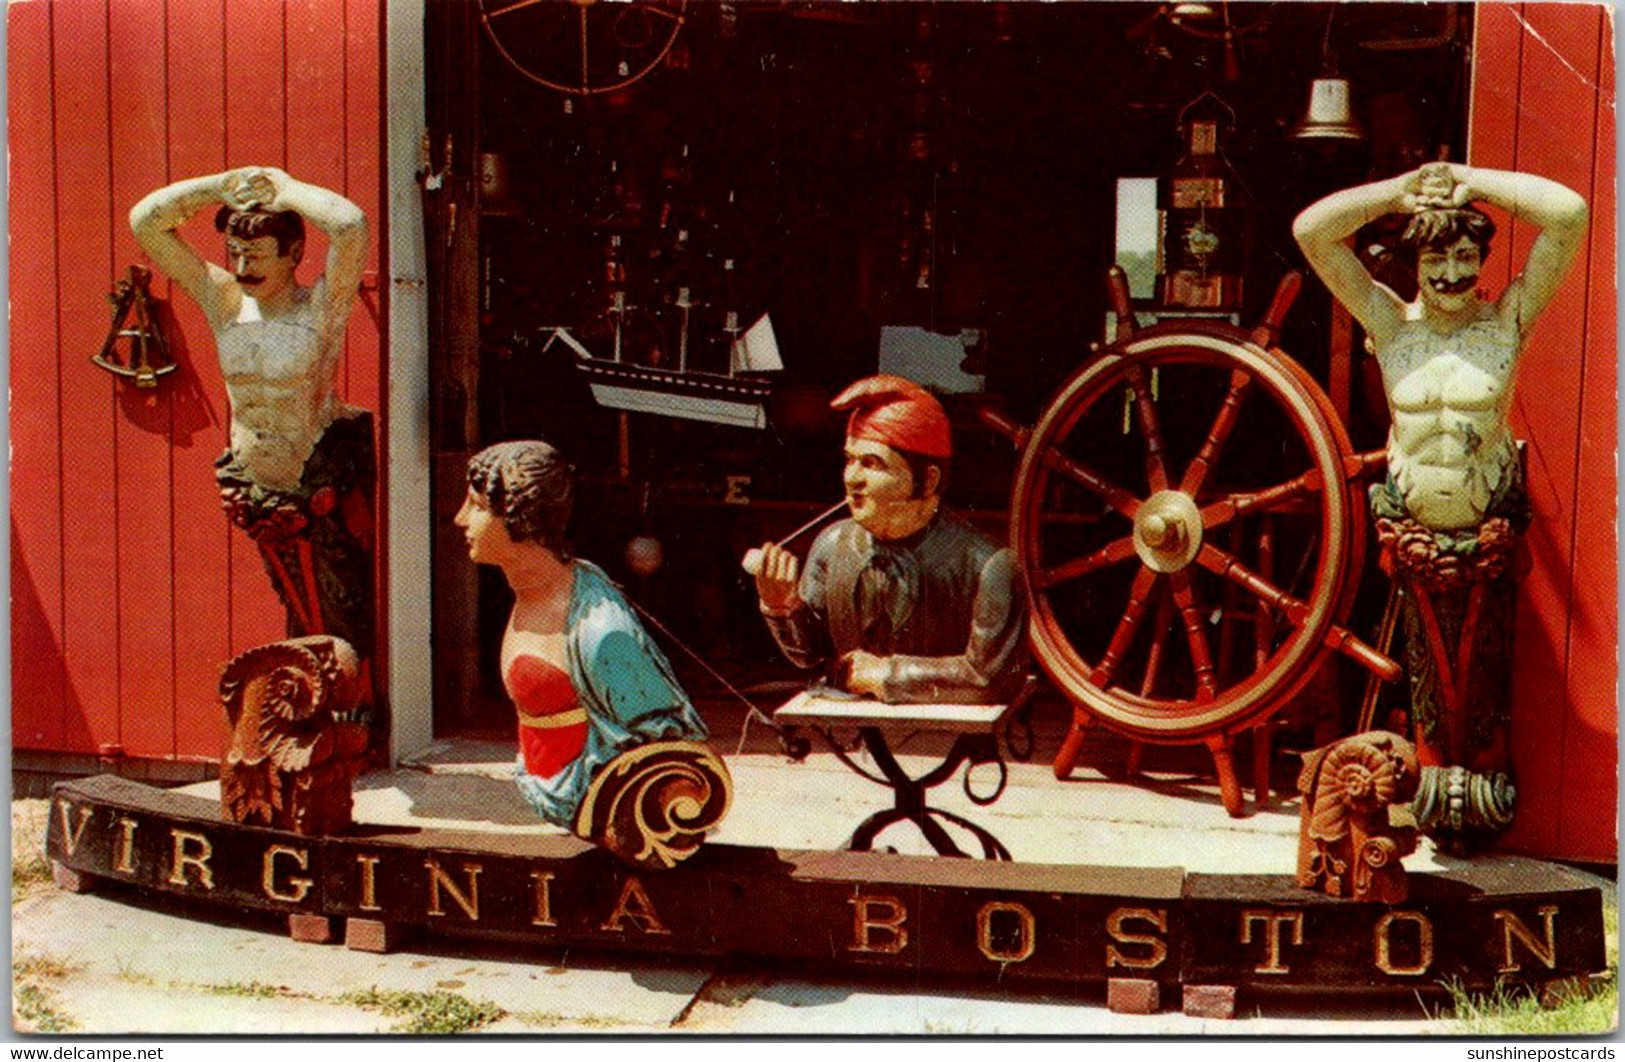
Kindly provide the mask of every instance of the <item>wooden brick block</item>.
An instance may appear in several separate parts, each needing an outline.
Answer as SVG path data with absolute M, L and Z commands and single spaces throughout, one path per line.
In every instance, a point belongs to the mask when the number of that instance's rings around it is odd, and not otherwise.
M 95 887 L 95 880 L 92 876 L 70 868 L 57 861 L 51 860 L 52 878 L 59 889 L 75 893 L 84 893 L 93 891 Z
M 288 915 L 289 934 L 292 939 L 299 942 L 319 944 L 327 944 L 335 942 L 335 936 L 333 919 L 325 916 L 305 913 L 292 913 Z
M 402 925 L 364 918 L 350 917 L 346 919 L 345 946 L 350 949 L 383 954 L 394 951 L 400 944 L 404 935 Z
M 1157 981 L 1146 979 L 1112 978 L 1107 981 L 1107 1008 L 1114 1013 L 1139 1014 L 1152 1014 L 1160 1010 L 1160 987 Z
M 1236 1001 L 1236 987 L 1227 985 L 1184 985 L 1183 990 L 1183 1013 L 1188 1016 L 1228 1020 L 1234 1018 Z

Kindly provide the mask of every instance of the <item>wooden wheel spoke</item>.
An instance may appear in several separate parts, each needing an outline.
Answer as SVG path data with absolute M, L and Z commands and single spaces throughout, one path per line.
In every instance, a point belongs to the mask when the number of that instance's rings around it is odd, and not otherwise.
M 1386 675 L 1393 665 L 1338 625 L 1352 608 L 1365 545 L 1356 492 L 1361 473 L 1381 469 L 1381 461 L 1354 454 L 1312 379 L 1278 349 L 1261 345 L 1239 329 L 1203 324 L 1187 329 L 1166 325 L 1124 338 L 1069 376 L 1028 432 L 1006 431 L 1024 449 L 1012 493 L 1011 539 L 1031 596 L 1033 653 L 1081 717 L 1095 716 L 1137 739 L 1164 744 L 1209 740 L 1221 762 L 1229 763 L 1229 740 L 1293 700 L 1335 651 Z M 1242 449 L 1274 453 L 1252 471 L 1237 468 Z M 1235 771 L 1229 770 L 1226 807 L 1239 805 Z M 1075 732 L 1056 769 L 1070 768 L 1077 744 Z M 1194 409 L 1176 410 L 1181 398 L 1198 400 Z
M 1205 543 L 1197 560 L 1201 565 L 1248 590 L 1277 611 L 1295 628 L 1301 627 L 1308 617 L 1309 606 L 1250 570 L 1229 553 Z M 1402 673 L 1397 663 L 1368 645 L 1344 627 L 1331 622 L 1321 640 L 1322 644 L 1350 657 L 1386 681 L 1393 681 Z
M 1102 659 L 1091 676 L 1094 683 L 1103 689 L 1109 686 L 1122 659 L 1132 645 L 1135 636 L 1146 615 L 1149 603 L 1158 584 L 1158 573 L 1150 568 L 1142 568 L 1134 580 L 1124 612 Z
M 1235 493 L 1202 507 L 1201 513 L 1204 532 L 1216 529 L 1247 513 L 1264 512 L 1280 509 L 1313 495 L 1319 495 L 1323 489 L 1324 478 L 1317 469 L 1311 469 L 1294 479 L 1260 491 Z
M 1198 453 L 1186 470 L 1178 489 L 1183 493 L 1194 498 L 1199 494 L 1214 463 L 1238 420 L 1243 401 L 1252 379 L 1248 373 L 1238 369 L 1232 372 L 1228 391 L 1209 431 Z
M 1036 573 L 1033 580 L 1034 589 L 1045 590 L 1108 566 L 1133 558 L 1136 554 L 1132 536 L 1125 536 L 1092 553 L 1074 559 Z
M 545 0 L 517 0 L 515 2 L 503 7 L 485 12 L 486 20 L 511 14 L 523 9 L 531 7 L 543 2 Z
M 1165 447 L 1161 426 L 1144 369 L 1138 365 L 1131 365 L 1125 369 L 1125 376 L 1134 395 L 1134 403 L 1146 444 L 1146 467 L 1150 492 L 1154 493 L 1168 489 L 1169 484 L 1164 453 Z
M 1153 694 L 1169 636 L 1172 629 L 1174 619 L 1173 610 L 1174 602 L 1171 595 L 1164 594 L 1160 598 L 1155 618 L 1153 622 L 1153 640 L 1148 655 L 1139 695 L 1148 698 Z
M 1307 605 L 1245 566 L 1234 556 L 1205 541 L 1196 560 L 1201 566 L 1238 585 L 1284 616 L 1295 627 L 1300 626 L 1309 612 Z
M 585 93 L 589 92 L 591 87 L 591 79 L 589 62 L 588 6 L 583 5 L 578 8 L 579 14 L 580 57 L 581 73 L 581 91 Z
M 1056 447 L 1050 446 L 1043 452 L 1042 459 L 1046 467 L 1061 474 L 1102 497 L 1110 508 L 1132 520 L 1141 501 L 1129 492 L 1104 477 L 1088 465 L 1063 453 Z
M 1170 576 L 1173 601 L 1179 606 L 1183 620 L 1197 684 L 1196 701 L 1206 703 L 1217 697 L 1218 689 L 1213 657 L 1202 609 L 1188 570 L 1182 570 Z
M 1275 618 L 1267 603 L 1261 600 L 1254 611 L 1254 634 L 1255 666 L 1262 667 L 1273 648 L 1275 636 Z M 1274 520 L 1266 516 L 1261 520 L 1257 544 L 1259 564 L 1266 579 L 1273 573 L 1275 551 Z

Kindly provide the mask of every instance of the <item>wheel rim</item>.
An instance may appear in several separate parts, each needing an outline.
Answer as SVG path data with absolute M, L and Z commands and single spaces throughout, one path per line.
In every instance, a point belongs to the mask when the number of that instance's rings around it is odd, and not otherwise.
M 493 47 L 508 64 L 529 80 L 562 93 L 585 96 L 613 92 L 631 86 L 652 72 L 669 54 L 686 19 L 687 0 L 645 0 L 635 3 L 597 3 L 593 0 L 480 0 L 480 20 Z
M 1011 538 L 1026 579 L 1033 647 L 1041 665 L 1063 691 L 1106 724 L 1142 739 L 1178 743 L 1244 727 L 1284 705 L 1327 657 L 1326 635 L 1350 608 L 1364 538 L 1345 483 L 1347 439 L 1318 388 L 1290 359 L 1225 326 L 1179 325 L 1149 329 L 1079 370 L 1051 401 L 1024 449 L 1013 494 Z M 1242 532 L 1241 519 L 1267 515 L 1266 528 L 1285 522 L 1309 577 L 1302 592 L 1254 569 L 1276 549 L 1273 530 L 1247 551 L 1228 548 Z M 1273 422 L 1290 426 L 1280 467 L 1257 472 L 1257 490 L 1246 484 L 1247 474 L 1225 464 L 1227 447 L 1244 456 Z M 1228 604 L 1238 592 L 1284 633 L 1277 640 L 1261 621 L 1251 639 L 1256 666 L 1235 666 L 1234 639 L 1216 656 L 1237 616 Z M 1160 404 L 1150 391 L 1159 373 L 1171 378 L 1163 387 L 1201 384 L 1177 398 L 1182 403 L 1217 395 L 1183 426 L 1171 423 L 1184 410 Z M 1101 425 L 1118 410 L 1137 438 L 1127 454 L 1105 452 L 1112 441 Z M 1093 498 L 1102 515 L 1094 529 L 1069 504 Z

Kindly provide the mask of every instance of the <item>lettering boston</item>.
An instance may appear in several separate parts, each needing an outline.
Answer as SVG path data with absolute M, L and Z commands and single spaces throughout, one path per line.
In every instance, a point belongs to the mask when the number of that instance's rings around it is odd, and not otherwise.
M 1558 866 L 1510 859 L 1448 873 L 1417 875 L 1404 905 L 1341 902 L 1296 887 L 1291 877 L 1190 875 L 1182 870 L 996 863 L 849 852 L 800 852 L 712 845 L 673 872 L 635 871 L 577 837 L 357 828 L 341 837 L 313 838 L 222 821 L 217 804 L 107 776 L 57 786 L 53 801 L 48 852 L 66 877 L 86 887 L 103 878 L 212 903 L 347 922 L 350 942 L 386 940 L 402 930 L 697 957 L 735 955 L 829 968 L 896 970 L 998 983 L 1091 984 L 1127 980 L 1174 984 L 1427 989 L 1450 977 L 1472 986 L 1506 978 L 1538 982 L 1592 972 L 1604 965 L 1600 893 Z

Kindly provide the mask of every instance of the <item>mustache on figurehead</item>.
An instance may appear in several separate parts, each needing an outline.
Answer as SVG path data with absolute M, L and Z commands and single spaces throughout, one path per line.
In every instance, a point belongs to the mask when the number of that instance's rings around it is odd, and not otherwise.
M 1477 284 L 1478 276 L 1475 274 L 1455 281 L 1439 278 L 1427 280 L 1429 285 L 1435 292 L 1442 294 L 1458 294 L 1472 290 Z

